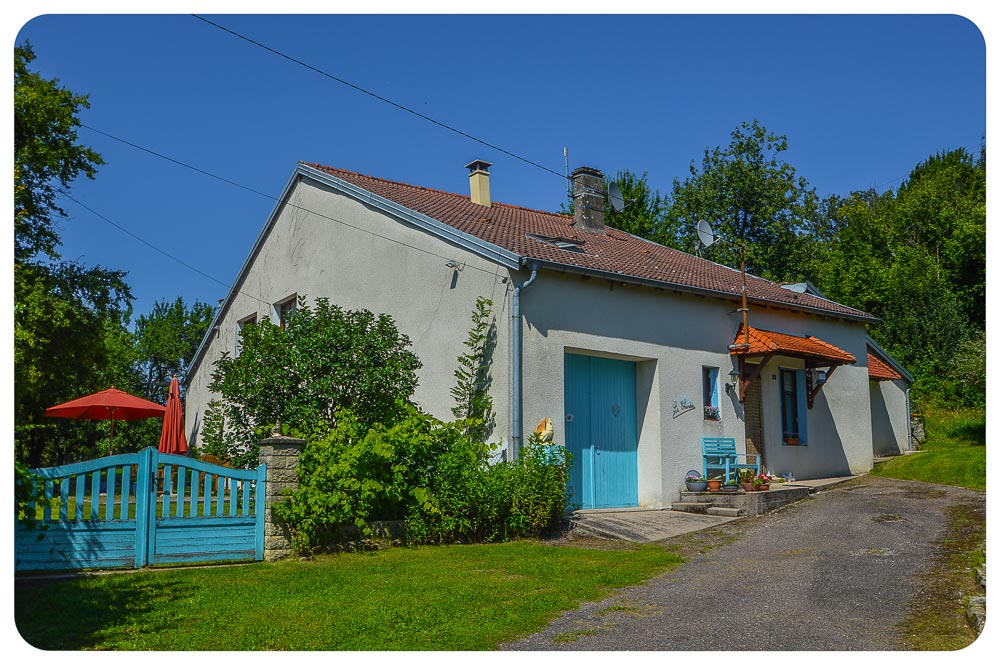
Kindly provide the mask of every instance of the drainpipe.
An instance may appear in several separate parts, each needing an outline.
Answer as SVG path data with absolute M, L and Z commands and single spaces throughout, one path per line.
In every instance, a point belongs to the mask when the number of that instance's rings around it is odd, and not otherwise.
M 913 430 L 911 409 L 910 392 L 911 388 L 908 386 L 905 393 L 907 418 L 908 444 L 908 451 L 913 451 Z
M 514 288 L 512 305 L 513 333 L 512 351 L 513 359 L 512 398 L 512 432 L 513 456 L 515 460 L 519 457 L 522 443 L 522 325 L 520 311 L 520 292 L 530 287 L 536 279 L 538 270 L 537 263 L 531 263 L 531 277 L 520 286 Z

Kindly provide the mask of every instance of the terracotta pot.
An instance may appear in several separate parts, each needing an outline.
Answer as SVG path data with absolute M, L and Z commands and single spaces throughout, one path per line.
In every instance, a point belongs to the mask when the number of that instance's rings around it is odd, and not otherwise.
M 745 491 L 754 491 L 754 488 L 752 482 L 747 482 L 749 483 L 741 483 L 742 489 Z
M 768 491 L 769 489 L 769 484 L 763 484 L 756 487 L 757 491 Z
M 721 478 L 716 480 L 707 480 L 708 486 L 708 491 L 712 492 L 716 492 L 720 490 L 722 482 Z

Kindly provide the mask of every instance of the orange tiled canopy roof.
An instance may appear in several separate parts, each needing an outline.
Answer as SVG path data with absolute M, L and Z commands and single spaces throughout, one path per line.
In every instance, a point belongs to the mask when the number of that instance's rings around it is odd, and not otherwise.
M 470 197 L 384 179 L 313 163 L 302 163 L 444 223 L 463 232 L 499 246 L 523 257 L 552 263 L 700 289 L 736 297 L 740 294 L 740 271 L 607 227 L 604 233 L 589 233 L 575 228 L 573 216 L 541 211 L 495 202 L 488 208 L 472 202 Z M 748 297 L 754 300 L 865 320 L 873 319 L 868 313 L 810 294 L 792 291 L 766 279 L 747 275 Z M 575 246 L 572 251 L 545 243 L 540 236 L 567 240 Z
M 873 352 L 872 348 L 868 346 L 867 353 L 868 372 L 870 380 L 881 381 L 891 381 L 903 379 L 901 375 L 893 369 Z
M 745 350 L 743 324 L 741 323 L 733 343 L 737 347 L 731 350 L 731 355 L 760 355 L 772 353 L 802 358 L 823 360 L 835 364 L 852 364 L 856 362 L 855 356 L 833 345 L 812 336 L 801 337 L 749 327 L 749 336 L 750 348 Z

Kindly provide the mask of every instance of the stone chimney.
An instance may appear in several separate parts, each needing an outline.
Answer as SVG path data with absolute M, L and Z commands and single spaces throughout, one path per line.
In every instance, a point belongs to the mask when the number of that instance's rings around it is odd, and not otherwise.
M 489 208 L 491 204 L 489 176 L 489 168 L 492 164 L 488 162 L 480 160 L 476 160 L 466 165 L 469 171 L 471 198 L 472 202 Z
M 605 217 L 604 210 L 605 188 L 604 176 L 602 172 L 590 167 L 581 166 L 572 171 L 573 187 L 574 221 L 576 228 L 593 233 L 603 233 L 605 229 Z

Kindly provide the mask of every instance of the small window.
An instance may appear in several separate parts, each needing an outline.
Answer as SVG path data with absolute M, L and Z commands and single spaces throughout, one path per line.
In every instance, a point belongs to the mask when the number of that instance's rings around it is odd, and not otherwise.
M 256 324 L 258 315 L 254 314 L 237 321 L 237 329 L 235 351 L 235 356 L 237 357 L 241 354 L 243 346 L 242 338 L 244 329 L 248 326 Z
M 703 367 L 703 374 L 702 378 L 703 392 L 704 420 L 721 420 L 719 404 L 718 384 L 719 368 L 715 367 Z
M 294 295 L 278 303 L 273 306 L 273 320 L 275 324 L 279 326 L 281 330 L 285 330 L 288 319 L 296 309 L 297 297 Z

